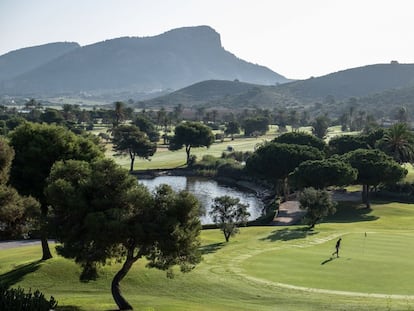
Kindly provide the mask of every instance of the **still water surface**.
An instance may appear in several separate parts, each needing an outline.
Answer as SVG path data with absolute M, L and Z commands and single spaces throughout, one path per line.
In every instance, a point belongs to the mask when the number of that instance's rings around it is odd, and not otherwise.
M 208 213 L 215 197 L 227 195 L 232 197 L 239 198 L 241 203 L 249 205 L 248 210 L 250 214 L 249 220 L 254 220 L 260 216 L 264 205 L 262 201 L 253 193 L 249 192 L 233 187 L 219 183 L 211 179 L 195 177 L 179 176 L 160 176 L 153 179 L 141 179 L 138 181 L 148 187 L 150 191 L 151 191 L 161 184 L 168 184 L 176 191 L 186 190 L 193 194 L 197 197 L 206 213 L 200 217 L 202 224 L 210 224 L 212 221 Z

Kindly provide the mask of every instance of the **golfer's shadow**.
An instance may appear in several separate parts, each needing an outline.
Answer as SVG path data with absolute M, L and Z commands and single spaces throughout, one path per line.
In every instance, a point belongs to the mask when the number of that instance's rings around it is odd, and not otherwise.
M 334 257 L 330 257 L 330 258 L 322 262 L 321 261 L 321 265 L 324 265 L 334 260 L 336 258 Z

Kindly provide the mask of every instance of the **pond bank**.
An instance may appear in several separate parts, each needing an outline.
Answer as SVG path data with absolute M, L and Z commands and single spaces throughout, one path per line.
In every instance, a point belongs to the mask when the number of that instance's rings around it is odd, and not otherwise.
M 203 178 L 213 180 L 221 184 L 236 188 L 242 191 L 251 193 L 255 195 L 255 197 L 263 203 L 263 207 L 262 214 L 257 221 L 249 221 L 257 224 L 269 224 L 273 219 L 271 215 L 267 215 L 269 212 L 274 214 L 275 206 L 274 202 L 276 197 L 272 187 L 270 187 L 264 184 L 259 184 L 248 179 L 237 180 L 233 178 L 219 176 L 209 177 L 201 175 L 195 170 L 187 168 L 175 168 L 173 169 L 161 169 L 138 171 L 134 171 L 133 174 L 139 180 L 152 179 L 165 176 L 179 176 Z
M 226 177 L 209 177 L 212 179 L 217 181 L 228 185 L 232 185 L 240 189 L 247 191 L 254 192 L 256 196 L 263 200 L 263 199 L 274 198 L 275 196 L 274 191 L 269 187 L 264 185 L 260 185 L 249 180 L 236 180 L 232 178 Z M 207 178 L 206 177 L 197 173 L 197 171 L 187 168 L 175 168 L 171 169 L 151 169 L 149 170 L 135 171 L 131 173 L 139 179 L 150 179 L 161 176 L 178 176 L 201 177 Z

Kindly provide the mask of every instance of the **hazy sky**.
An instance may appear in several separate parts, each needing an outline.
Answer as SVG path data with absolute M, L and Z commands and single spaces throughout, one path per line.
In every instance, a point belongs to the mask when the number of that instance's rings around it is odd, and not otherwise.
M 171 29 L 185 26 L 208 25 L 220 33 L 223 47 L 242 59 L 265 66 L 289 78 L 301 79 L 321 75 L 348 68 L 377 63 L 387 63 L 394 60 L 404 63 L 414 63 L 414 0 L 408 0 L 148 0 L 0 0 L 0 55 L 19 48 L 59 41 L 74 41 L 84 45 L 108 39 L 124 36 L 150 36 L 159 34 Z

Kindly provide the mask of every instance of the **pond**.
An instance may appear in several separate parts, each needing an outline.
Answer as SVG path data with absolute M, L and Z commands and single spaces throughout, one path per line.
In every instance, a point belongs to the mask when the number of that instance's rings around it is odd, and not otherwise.
M 176 191 L 186 190 L 193 194 L 198 198 L 205 213 L 200 218 L 202 224 L 209 224 L 213 223 L 208 213 L 215 197 L 227 195 L 231 197 L 239 198 L 241 203 L 249 205 L 248 210 L 250 214 L 249 220 L 253 220 L 261 216 L 264 205 L 262 201 L 252 192 L 244 191 L 238 188 L 225 185 L 211 179 L 197 177 L 179 176 L 161 176 L 151 179 L 139 179 L 139 182 L 148 187 L 150 191 L 151 191 L 161 184 L 168 184 Z

